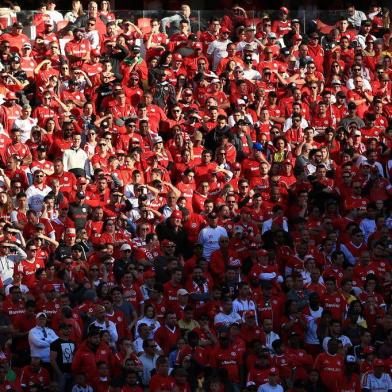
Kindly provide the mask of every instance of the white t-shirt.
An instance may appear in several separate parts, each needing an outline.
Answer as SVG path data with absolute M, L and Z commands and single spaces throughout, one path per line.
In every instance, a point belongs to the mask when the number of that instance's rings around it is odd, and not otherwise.
M 46 195 L 53 190 L 48 186 L 44 185 L 41 189 L 35 186 L 36 185 L 32 185 L 27 189 L 26 194 L 28 203 L 30 208 L 35 211 L 38 212 L 42 211 L 43 205 L 43 200 Z
M 212 252 L 219 249 L 219 241 L 220 237 L 229 237 L 225 228 L 221 226 L 217 226 L 216 228 L 212 228 L 209 226 L 202 229 L 199 234 L 198 242 L 203 245 L 203 257 L 209 260 Z
M 226 49 L 228 44 L 232 42 L 229 40 L 222 41 L 216 40 L 212 42 L 211 42 L 207 50 L 207 54 L 212 56 L 213 59 L 212 70 L 215 71 L 221 59 L 227 57 L 227 53 Z
M 281 385 L 279 384 L 272 386 L 271 384 L 267 383 L 260 385 L 257 391 L 258 392 L 283 392 L 283 389 Z
M 380 378 L 376 377 L 373 372 L 366 372 L 362 377 L 361 384 L 362 388 L 370 391 L 371 392 L 387 392 L 391 390 L 392 388 L 392 383 L 391 378 L 388 373 L 383 373 Z

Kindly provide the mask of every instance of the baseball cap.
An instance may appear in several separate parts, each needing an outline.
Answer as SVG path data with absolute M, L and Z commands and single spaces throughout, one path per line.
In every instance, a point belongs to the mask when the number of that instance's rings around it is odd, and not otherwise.
M 179 53 L 174 53 L 173 56 L 173 60 L 176 61 L 182 61 L 183 59 L 182 55 Z
M 203 47 L 203 46 L 202 42 L 194 42 L 193 44 L 193 48 L 198 49 L 202 49 Z
M 242 99 L 237 99 L 237 103 L 238 107 L 240 105 L 246 105 L 246 102 Z
M 274 32 L 270 32 L 269 34 L 268 32 L 267 38 L 276 38 L 276 34 Z
M 163 140 L 161 136 L 158 136 L 154 138 L 153 144 L 155 144 L 163 142 Z
M 375 350 L 373 346 L 368 346 L 364 348 L 363 353 L 366 354 L 371 354 L 375 352 Z
M 186 289 L 180 288 L 177 292 L 177 296 L 182 295 L 189 295 L 189 293 Z
M 211 80 L 211 84 L 221 83 L 219 82 L 221 81 L 217 78 L 215 78 Z
M 76 229 L 74 228 L 67 228 L 65 232 L 65 235 L 68 237 L 76 237 Z
M 77 198 L 80 199 L 84 199 L 85 197 L 85 193 L 83 192 L 77 192 L 76 195 Z
M 46 313 L 42 312 L 40 312 L 36 315 L 36 319 L 40 318 L 44 317 L 42 318 L 47 318 L 47 317 Z
M 6 95 L 6 100 L 16 100 L 18 99 L 15 93 L 13 92 L 8 92 Z
M 263 150 L 263 147 L 261 143 L 254 143 L 253 145 L 253 149 L 260 152 Z
M 347 355 L 346 358 L 346 362 L 349 363 L 355 363 L 356 361 L 355 357 L 352 355 Z
M 208 218 L 211 219 L 217 219 L 218 217 L 216 213 L 214 212 L 212 212 L 208 214 Z
M 37 148 L 37 151 L 47 151 L 47 147 L 44 145 L 40 144 Z
M 224 27 L 221 27 L 219 32 L 222 33 L 226 33 L 224 32 L 229 33 L 230 33 L 230 31 L 227 27 L 223 26 Z
M 132 250 L 131 246 L 127 243 L 124 243 L 120 248 L 121 252 L 122 251 Z
M 373 366 L 376 367 L 384 367 L 385 365 L 384 361 L 382 359 L 378 358 L 376 358 L 373 363 Z
M 27 42 L 23 44 L 23 48 L 30 48 L 31 50 L 32 46 L 30 43 Z
M 14 28 L 18 28 L 22 29 L 23 28 L 23 24 L 20 22 L 15 22 L 13 25 Z
M 176 219 L 182 219 L 183 217 L 183 215 L 181 211 L 177 210 L 176 210 L 172 212 L 171 217 L 171 218 Z
M 143 278 L 146 279 L 150 279 L 155 277 L 156 275 L 154 271 L 150 269 L 146 271 L 143 274 Z
M 165 240 L 161 241 L 161 246 L 166 247 L 170 246 L 174 246 L 175 244 L 174 242 L 167 239 L 163 239 Z

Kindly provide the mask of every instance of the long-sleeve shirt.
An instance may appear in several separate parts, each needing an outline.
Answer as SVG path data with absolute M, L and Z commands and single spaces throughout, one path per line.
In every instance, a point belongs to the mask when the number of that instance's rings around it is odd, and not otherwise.
M 55 332 L 51 328 L 43 327 L 36 326 L 29 331 L 28 338 L 29 344 L 30 346 L 31 356 L 35 356 L 40 358 L 42 362 L 49 363 L 50 361 L 50 344 L 55 341 L 58 337 Z
M 27 257 L 26 253 L 22 249 L 17 246 L 15 246 L 16 254 L 12 254 L 7 256 L 0 256 L 0 277 L 2 281 L 4 286 L 11 284 L 13 280 L 14 268 L 14 264 L 19 262 Z

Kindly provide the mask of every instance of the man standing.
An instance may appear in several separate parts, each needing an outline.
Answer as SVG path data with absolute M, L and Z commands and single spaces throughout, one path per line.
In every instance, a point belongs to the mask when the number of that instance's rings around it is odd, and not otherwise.
M 209 260 L 213 251 L 219 249 L 219 241 L 221 237 L 229 237 L 226 230 L 223 226 L 218 226 L 218 217 L 215 212 L 211 212 L 208 216 L 208 226 L 202 229 L 199 234 L 198 242 L 203 245 L 203 257 Z
M 72 137 L 72 143 L 71 148 L 64 151 L 63 160 L 64 171 L 69 171 L 73 173 L 78 177 L 89 175 L 88 164 L 88 157 L 85 151 L 81 147 L 81 135 L 78 133 L 74 133 Z
M 50 347 L 51 343 L 55 341 L 58 337 L 54 331 L 50 328 L 46 327 L 47 317 L 45 313 L 41 312 L 36 315 L 36 326 L 29 331 L 28 338 L 32 358 L 33 357 L 40 358 L 43 363 L 47 365 L 50 363 Z
M 225 27 L 221 27 L 219 33 L 219 37 L 215 40 L 209 44 L 207 51 L 208 57 L 209 55 L 209 60 L 212 65 L 212 70 L 215 71 L 219 63 L 222 58 L 227 57 L 227 45 L 232 42 L 228 38 L 230 34 L 229 28 Z
M 45 185 L 44 181 L 45 173 L 39 169 L 34 172 L 33 183 L 27 190 L 26 193 L 27 199 L 30 209 L 35 210 L 33 211 L 40 212 L 43 208 L 43 201 L 45 197 L 48 193 L 52 191 L 52 190 L 49 186 Z
M 66 386 L 69 384 L 72 378 L 72 372 L 71 367 L 74 355 L 75 349 L 75 343 L 70 339 L 71 325 L 62 322 L 59 326 L 59 338 L 50 344 L 50 362 L 53 369 L 55 373 L 57 380 L 59 384 L 60 390 L 67 390 Z

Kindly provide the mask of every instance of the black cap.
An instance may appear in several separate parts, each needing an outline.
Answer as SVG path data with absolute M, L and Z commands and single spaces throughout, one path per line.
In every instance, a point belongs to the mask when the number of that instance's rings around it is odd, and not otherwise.
M 15 22 L 13 25 L 13 27 L 18 28 L 23 28 L 23 24 L 20 22 Z
M 135 116 L 135 118 L 133 117 L 129 117 L 131 118 L 127 118 L 124 122 L 124 123 L 126 126 L 131 124 L 135 124 L 137 122 L 137 118 Z
M 357 105 L 356 106 L 355 102 L 352 101 L 348 103 L 348 109 L 353 110 L 351 109 L 356 109 Z
M 44 145 L 40 144 L 37 148 L 37 151 L 47 151 L 47 147 Z
M 85 197 L 85 193 L 83 192 L 78 192 L 76 195 L 77 198 L 80 199 L 84 199 Z
M 100 126 L 104 128 L 108 128 L 109 127 L 109 123 L 106 121 L 104 121 L 100 123 Z
M 217 219 L 218 217 L 217 213 L 216 212 L 212 212 L 208 214 L 208 218 L 211 219 Z

